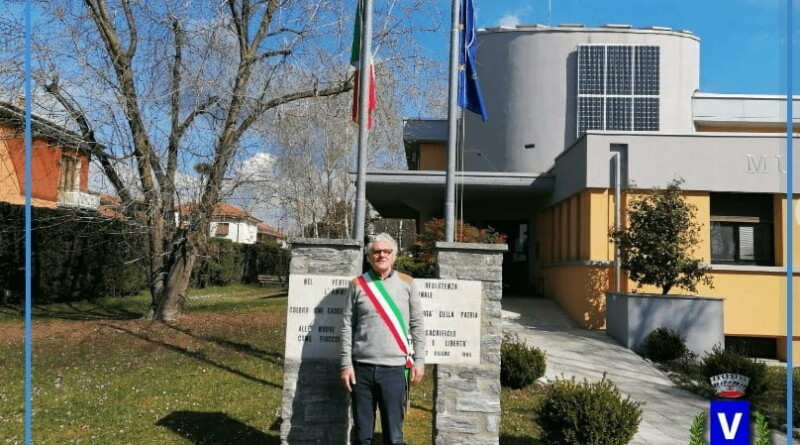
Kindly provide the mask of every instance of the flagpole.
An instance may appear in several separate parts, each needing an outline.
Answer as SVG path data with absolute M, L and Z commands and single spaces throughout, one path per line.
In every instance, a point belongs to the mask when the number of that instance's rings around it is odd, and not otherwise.
M 366 203 L 365 195 L 368 143 L 368 124 L 370 112 L 369 107 L 369 96 L 371 60 L 372 20 L 372 0 L 360 0 L 362 7 L 363 26 L 361 36 L 358 91 L 358 159 L 356 189 L 356 198 L 354 228 L 354 239 L 359 242 L 364 242 Z
M 456 160 L 457 126 L 457 109 L 459 46 L 460 32 L 459 28 L 460 0 L 452 0 L 452 20 L 450 54 L 449 79 L 448 122 L 448 140 L 445 207 L 445 242 L 454 242 L 455 223 L 454 219 L 455 209 L 455 192 L 454 175 Z

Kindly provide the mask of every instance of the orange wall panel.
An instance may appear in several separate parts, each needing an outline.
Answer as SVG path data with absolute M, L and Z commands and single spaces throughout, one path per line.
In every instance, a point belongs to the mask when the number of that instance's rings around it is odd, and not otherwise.
M 55 202 L 58 198 L 58 184 L 60 168 L 59 160 L 61 159 L 62 151 L 60 147 L 48 145 L 45 141 L 35 139 L 31 158 L 32 182 L 31 197 Z M 17 175 L 17 179 L 21 193 L 25 193 L 24 179 L 25 169 L 24 164 L 25 160 L 24 139 L 16 139 L 6 140 L 10 158 L 15 168 Z
M 88 193 L 89 189 L 88 185 L 89 181 L 89 170 L 90 158 L 88 154 L 84 153 L 78 153 L 76 154 L 80 161 L 80 172 L 79 189 L 81 192 Z
M 420 145 L 419 151 L 420 155 L 419 164 L 419 170 L 446 170 L 447 162 L 446 156 L 447 154 L 447 149 L 446 145 L 438 143 L 424 143 Z

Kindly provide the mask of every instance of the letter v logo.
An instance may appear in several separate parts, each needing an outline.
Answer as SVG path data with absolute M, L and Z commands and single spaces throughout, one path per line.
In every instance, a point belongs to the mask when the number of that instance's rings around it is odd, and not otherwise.
M 749 401 L 743 400 L 711 400 L 709 421 L 710 425 L 710 445 L 750 445 L 750 410 Z
M 721 428 L 724 436 L 726 440 L 733 440 L 735 437 L 739 427 L 740 422 L 742 417 L 742 413 L 740 412 L 735 413 L 732 426 L 729 423 L 726 414 L 722 412 L 717 413 Z

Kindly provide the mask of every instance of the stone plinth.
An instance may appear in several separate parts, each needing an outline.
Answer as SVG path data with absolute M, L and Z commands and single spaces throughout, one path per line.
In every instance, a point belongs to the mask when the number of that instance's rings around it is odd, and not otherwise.
M 500 402 L 500 369 L 502 330 L 501 309 L 502 287 L 502 266 L 503 254 L 507 249 L 506 245 L 450 243 L 436 243 L 440 279 L 475 280 L 482 281 L 481 348 L 479 365 L 438 365 L 436 371 L 434 434 L 436 445 L 499 445 L 501 407 Z
M 347 445 L 349 434 L 349 396 L 339 383 L 340 365 L 339 359 L 287 359 L 284 365 L 284 376 L 281 433 L 281 443 L 287 445 Z M 350 240 L 304 239 L 291 240 L 292 254 L 289 274 L 327 275 L 338 275 L 354 277 L 361 273 L 362 249 L 360 243 Z
M 724 346 L 724 299 L 714 297 L 606 292 L 606 333 L 626 347 L 642 354 L 644 341 L 653 330 L 663 327 L 679 331 L 685 339 L 687 348 L 700 357 L 712 351 L 714 346 Z

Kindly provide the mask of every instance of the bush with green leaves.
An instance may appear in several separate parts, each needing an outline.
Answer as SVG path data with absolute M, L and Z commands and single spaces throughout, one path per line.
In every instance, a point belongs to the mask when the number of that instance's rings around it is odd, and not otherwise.
M 796 428 L 800 423 L 800 369 L 794 367 L 793 374 L 793 397 L 792 401 L 793 403 L 792 407 L 793 423 Z M 784 394 L 785 392 L 785 384 L 784 386 Z
M 145 238 L 137 225 L 123 219 L 107 217 L 93 210 L 65 208 L 50 208 L 32 207 L 31 245 L 33 249 L 31 275 L 35 304 L 89 300 L 111 296 L 121 297 L 137 293 L 147 288 L 142 252 L 146 250 Z M 0 202 L 0 304 L 21 304 L 25 286 L 24 251 L 24 206 Z
M 684 356 L 688 351 L 685 339 L 679 331 L 665 327 L 659 327 L 648 334 L 643 343 L 642 348 L 646 357 L 656 362 L 663 362 L 675 360 Z
M 523 388 L 529 385 L 544 375 L 546 367 L 545 353 L 541 349 L 534 347 L 529 347 L 517 337 L 506 336 L 503 340 L 501 347 L 501 385 L 507 387 L 517 389 Z
M 210 286 L 225 286 L 230 284 L 249 283 L 258 283 L 258 275 L 264 274 L 288 277 L 290 258 L 290 251 L 274 243 L 259 243 L 250 245 L 237 243 L 227 239 L 213 238 L 208 241 L 202 255 L 198 259 L 192 272 L 191 281 L 191 286 L 195 288 L 204 288 Z
M 629 273 L 630 279 L 640 288 L 645 285 L 652 285 L 660 288 L 663 294 L 667 294 L 673 288 L 680 288 L 690 292 L 696 292 L 698 283 L 712 287 L 712 279 L 709 274 L 710 268 L 702 264 L 700 259 L 693 257 L 694 250 L 700 243 L 701 225 L 696 222 L 696 207 L 683 198 L 680 187 L 682 180 L 672 180 L 665 189 L 654 188 L 650 193 L 638 198 L 631 199 L 627 206 L 627 227 L 616 229 L 612 228 L 609 232 L 610 239 L 615 243 L 620 253 L 621 267 Z
M 242 245 L 226 239 L 211 238 L 208 242 L 202 254 L 198 259 L 192 271 L 190 286 L 196 288 L 204 288 L 210 286 L 223 286 L 241 282 L 244 265 L 244 256 L 242 252 Z
M 745 394 L 744 398 L 752 400 L 766 394 L 769 388 L 766 364 L 758 362 L 750 358 L 730 350 L 725 350 L 719 346 L 715 346 L 712 351 L 702 358 L 701 364 L 700 368 L 707 383 L 712 376 L 727 373 L 735 373 L 751 378 Z
M 245 264 L 242 282 L 254 284 L 258 282 L 258 275 L 273 275 L 283 277 L 288 277 L 289 272 L 290 254 L 289 250 L 273 242 L 267 243 L 259 243 L 248 245 L 242 245 Z
M 641 418 L 641 403 L 634 401 L 628 397 L 623 398 L 615 384 L 604 375 L 602 381 L 591 383 L 586 381 L 578 382 L 574 379 L 557 379 L 548 389 L 538 410 L 538 423 L 543 431 L 541 441 L 550 445 L 623 445 L 630 442 L 638 429 Z
M 409 275 L 416 278 L 419 278 L 435 276 L 434 269 L 428 264 L 418 260 L 411 256 L 405 255 L 398 255 L 393 268 L 398 271 Z

